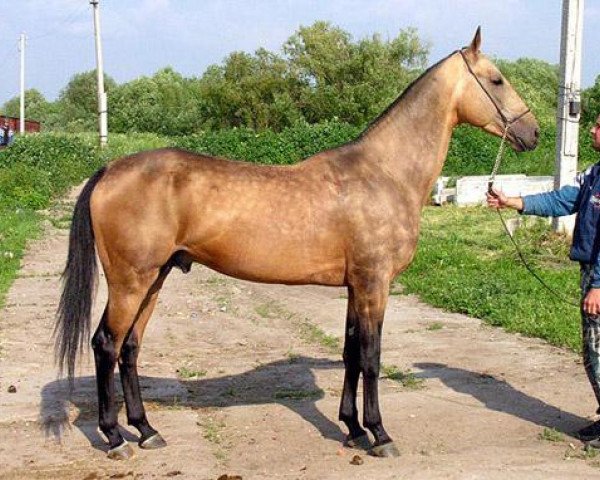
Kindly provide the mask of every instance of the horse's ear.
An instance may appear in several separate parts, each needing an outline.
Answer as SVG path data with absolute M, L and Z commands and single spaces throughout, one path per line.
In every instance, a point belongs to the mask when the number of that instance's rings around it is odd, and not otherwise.
M 469 49 L 475 56 L 480 52 L 481 40 L 481 28 L 482 27 L 478 26 L 472 41 L 469 47 Z

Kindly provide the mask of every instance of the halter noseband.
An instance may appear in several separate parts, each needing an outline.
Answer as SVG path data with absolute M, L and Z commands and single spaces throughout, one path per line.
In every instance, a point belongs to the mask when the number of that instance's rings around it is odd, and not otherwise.
M 488 98 L 489 98 L 503 122 L 504 125 L 505 135 L 510 126 L 519 120 L 527 114 L 530 113 L 530 109 L 528 108 L 523 112 L 511 120 L 508 119 L 500 107 L 497 102 L 485 87 L 479 78 L 472 69 L 462 49 L 457 51 L 459 52 L 466 65 L 469 72 L 474 78 Z

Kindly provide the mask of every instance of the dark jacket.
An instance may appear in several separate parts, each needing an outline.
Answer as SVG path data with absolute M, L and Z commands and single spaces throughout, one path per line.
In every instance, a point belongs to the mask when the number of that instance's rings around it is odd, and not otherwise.
M 551 192 L 525 196 L 523 198 L 524 209 L 521 213 L 527 215 L 547 216 L 556 217 L 577 213 L 575 226 L 570 254 L 570 258 L 575 261 L 593 266 L 591 285 L 596 288 L 600 288 L 600 166 L 599 162 L 577 176 L 577 184 L 573 186 L 569 185 Z

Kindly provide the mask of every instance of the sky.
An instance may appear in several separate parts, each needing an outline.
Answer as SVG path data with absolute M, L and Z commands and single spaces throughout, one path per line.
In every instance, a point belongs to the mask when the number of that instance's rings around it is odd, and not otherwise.
M 220 63 L 232 50 L 252 52 L 261 47 L 278 52 L 286 39 L 302 25 L 308 26 L 317 20 L 325 20 L 348 31 L 356 40 L 379 32 L 384 38 L 394 38 L 402 28 L 415 27 L 420 37 L 431 44 L 429 63 L 434 63 L 454 50 L 469 43 L 477 26 L 482 26 L 482 49 L 487 55 L 514 60 L 521 57 L 539 58 L 552 63 L 559 63 L 562 0 L 253 0 L 99 0 L 105 71 L 119 83 L 153 73 L 168 65 L 186 76 L 200 76 L 209 64 Z M 37 88 L 49 100 L 54 100 L 74 74 L 96 68 L 92 8 L 88 0 L 0 0 L 0 37 L 5 40 L 0 52 L 0 105 L 19 93 L 19 65 L 18 38 L 21 31 L 27 34 L 26 61 L 26 88 Z M 590 87 L 600 72 L 600 30 L 597 26 L 600 19 L 600 0 L 586 0 L 584 15 L 583 68 L 583 87 Z

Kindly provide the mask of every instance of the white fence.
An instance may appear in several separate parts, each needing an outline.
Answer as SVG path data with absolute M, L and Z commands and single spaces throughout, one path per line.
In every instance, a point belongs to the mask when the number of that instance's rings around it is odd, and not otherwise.
M 434 187 L 432 198 L 434 204 L 441 205 L 448 202 L 461 206 L 484 204 L 486 200 L 486 194 L 488 186 L 489 176 L 468 176 L 457 179 L 455 188 L 446 188 L 450 177 L 439 177 Z M 495 177 L 494 187 L 502 191 L 509 196 L 519 196 L 551 191 L 554 187 L 554 179 L 550 176 L 529 177 L 520 174 L 518 175 L 499 175 Z

